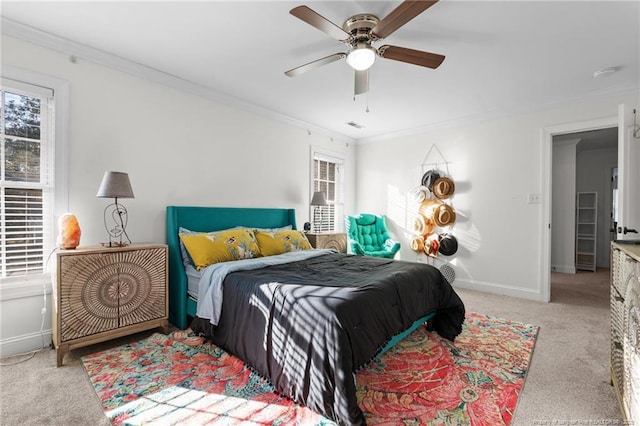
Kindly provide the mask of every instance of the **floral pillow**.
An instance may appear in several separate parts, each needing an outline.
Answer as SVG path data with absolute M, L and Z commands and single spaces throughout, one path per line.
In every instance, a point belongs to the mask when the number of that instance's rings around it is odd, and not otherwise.
M 254 234 L 251 229 L 243 228 L 239 228 L 215 232 L 205 233 L 192 233 L 194 234 L 182 233 L 178 235 L 180 239 L 198 271 L 212 264 L 221 262 L 252 258 L 259 256 L 259 248 Z
M 255 233 L 261 256 L 267 256 L 281 254 L 288 252 L 313 249 L 307 238 L 302 232 L 295 230 L 265 231 L 261 231 L 257 230 Z

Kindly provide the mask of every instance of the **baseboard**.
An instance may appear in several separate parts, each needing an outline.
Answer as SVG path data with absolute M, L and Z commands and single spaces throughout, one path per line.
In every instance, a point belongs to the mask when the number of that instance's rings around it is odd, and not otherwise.
M 452 285 L 454 288 L 458 288 L 478 291 L 488 293 L 504 295 L 530 300 L 543 301 L 542 293 L 537 289 L 525 289 L 496 283 L 473 280 L 460 279 L 456 278 Z
M 576 270 L 575 266 L 571 265 L 572 266 L 562 265 L 552 265 L 551 267 L 551 271 L 554 272 L 571 274 L 575 274 Z
M 40 349 L 49 347 L 52 340 L 51 334 L 51 330 L 43 330 L 42 334 L 38 332 L 9 338 L 0 340 L 0 358 L 4 358 L 10 356 L 40 350 Z

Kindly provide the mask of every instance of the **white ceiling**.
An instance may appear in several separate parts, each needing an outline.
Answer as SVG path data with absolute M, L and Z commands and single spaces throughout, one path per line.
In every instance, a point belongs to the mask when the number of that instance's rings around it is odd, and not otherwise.
M 293 78 L 284 75 L 284 71 L 322 57 L 347 50 L 343 44 L 289 14 L 290 9 L 303 3 L 339 26 L 351 15 L 368 11 L 382 18 L 401 2 L 395 1 L 300 1 L 93 2 L 24 2 L 2 1 L 1 10 L 5 25 L 8 19 L 152 68 L 206 88 L 204 92 L 258 107 L 321 130 L 359 140 L 372 140 L 383 136 L 410 132 L 457 120 L 506 114 L 543 107 L 603 93 L 640 87 L 640 1 L 472 1 L 442 0 L 375 46 L 390 44 L 443 54 L 447 58 L 437 70 L 379 58 L 371 69 L 370 93 L 353 100 L 353 72 L 343 59 Z M 618 72 L 595 78 L 593 72 L 608 67 L 616 67 Z M 349 120 L 365 126 L 360 130 L 346 125 Z

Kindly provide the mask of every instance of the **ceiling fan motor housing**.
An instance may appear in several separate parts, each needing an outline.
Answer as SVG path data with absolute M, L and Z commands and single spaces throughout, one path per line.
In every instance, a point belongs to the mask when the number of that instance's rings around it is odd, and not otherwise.
M 360 43 L 365 43 L 369 46 L 374 40 L 371 30 L 380 22 L 379 18 L 371 14 L 358 14 L 351 17 L 345 21 L 342 28 L 346 32 L 350 34 L 349 43 L 354 46 Z

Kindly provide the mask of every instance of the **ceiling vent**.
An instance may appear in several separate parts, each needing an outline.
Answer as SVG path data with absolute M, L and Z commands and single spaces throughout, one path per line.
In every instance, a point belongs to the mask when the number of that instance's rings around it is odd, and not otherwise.
M 349 121 L 351 122 L 347 122 L 346 124 L 357 129 L 362 129 L 364 126 L 353 121 Z

